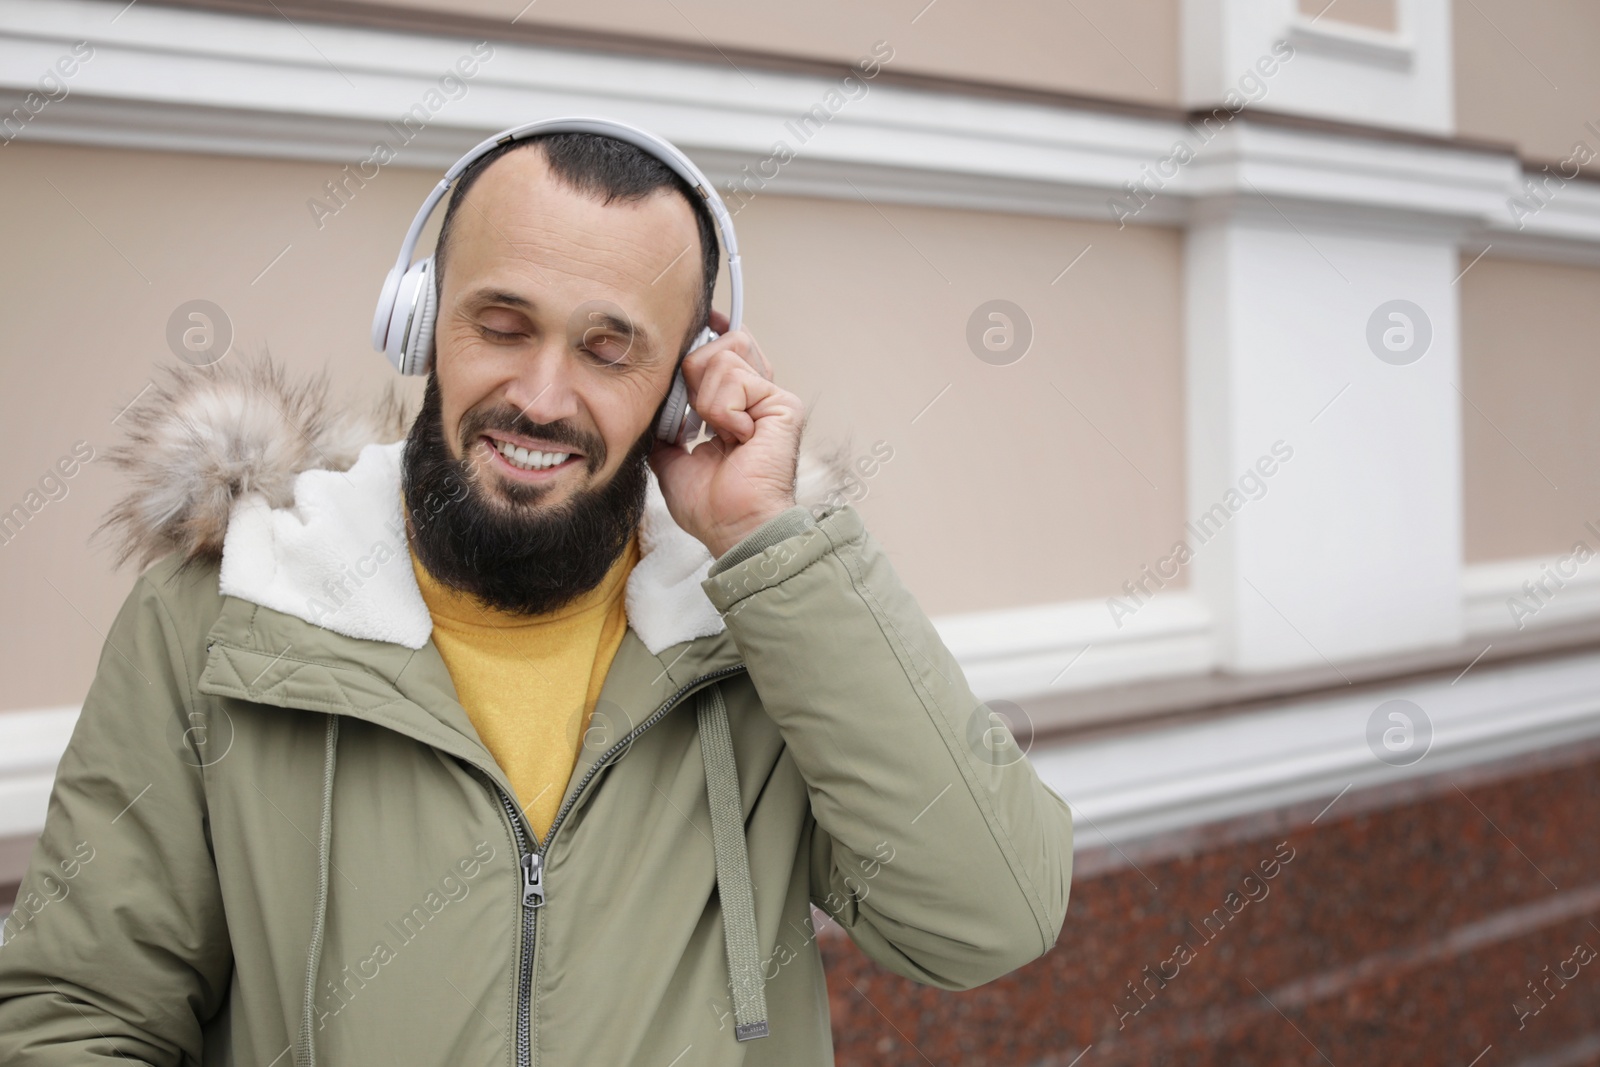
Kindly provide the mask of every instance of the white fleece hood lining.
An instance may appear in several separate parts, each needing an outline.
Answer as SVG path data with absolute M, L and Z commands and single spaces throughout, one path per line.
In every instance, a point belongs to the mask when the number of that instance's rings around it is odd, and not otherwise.
M 307 469 L 295 476 L 292 505 L 274 508 L 260 495 L 248 494 L 236 499 L 223 543 L 219 591 L 350 637 L 388 642 L 419 650 L 431 638 L 432 620 L 413 573 L 406 541 L 401 491 L 402 441 L 365 446 L 349 470 Z M 684 641 L 722 633 L 725 623 L 700 586 L 713 562 L 709 549 L 673 521 L 652 470 L 640 530 L 640 558 L 625 584 L 625 611 L 629 623 L 652 654 Z

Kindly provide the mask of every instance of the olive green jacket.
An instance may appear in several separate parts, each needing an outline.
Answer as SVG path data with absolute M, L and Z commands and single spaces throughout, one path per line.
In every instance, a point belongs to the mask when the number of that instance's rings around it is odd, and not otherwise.
M 853 508 L 791 509 L 716 562 L 669 520 L 653 480 L 642 557 L 626 592 L 630 626 L 608 676 L 555 824 L 541 842 L 521 823 L 508 779 L 476 735 L 433 642 L 396 529 L 399 445 L 369 445 L 349 472 L 305 471 L 291 508 L 241 500 L 220 561 L 169 556 L 143 573 L 113 624 L 53 789 L 46 823 L 0 949 L 0 1064 L 428 1065 L 459 1067 L 832 1063 L 828 1002 L 811 905 L 835 919 L 870 957 L 892 972 L 945 989 L 967 989 L 1007 973 L 1053 947 L 1067 909 L 1072 845 L 1071 812 L 1011 746 L 995 744 L 992 719 Z M 760 968 L 735 1005 L 733 969 Z M 767 1036 L 738 1040 L 735 1026 L 755 1019 Z M 722 905 L 744 893 L 746 929 Z

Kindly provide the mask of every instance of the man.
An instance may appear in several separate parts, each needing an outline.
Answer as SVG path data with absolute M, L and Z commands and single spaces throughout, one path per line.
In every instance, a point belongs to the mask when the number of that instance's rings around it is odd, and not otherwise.
M 112 516 L 147 569 L 111 628 L 0 955 L 0 1063 L 19 1065 L 109 1062 L 253 1064 L 824 1064 L 832 1061 L 826 990 L 810 907 L 820 907 L 884 968 L 924 983 L 960 990 L 994 979 L 1050 949 L 1065 917 L 1071 858 L 1071 814 L 997 728 L 851 506 L 806 510 L 795 498 L 803 412 L 742 329 L 682 357 L 710 314 L 717 251 L 708 217 L 677 176 L 631 146 L 591 135 L 558 134 L 484 157 L 456 186 L 440 237 L 437 343 L 422 409 L 402 442 L 391 409 L 374 422 L 331 414 L 314 389 L 290 389 L 269 366 L 183 372 L 131 416 L 137 432 L 122 457 L 136 491 Z M 680 360 L 693 403 L 715 436 L 692 451 L 653 442 L 654 418 Z

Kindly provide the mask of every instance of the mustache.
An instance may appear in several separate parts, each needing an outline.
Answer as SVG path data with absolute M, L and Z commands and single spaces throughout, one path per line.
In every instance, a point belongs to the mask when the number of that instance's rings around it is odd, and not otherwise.
M 508 405 L 484 410 L 474 410 L 464 415 L 459 424 L 460 443 L 464 457 L 469 454 L 473 441 L 486 430 L 494 430 L 571 446 L 572 450 L 583 455 L 588 473 L 593 474 L 603 467 L 606 459 L 606 445 L 600 437 L 582 431 L 563 420 L 547 423 L 531 419 L 523 412 Z

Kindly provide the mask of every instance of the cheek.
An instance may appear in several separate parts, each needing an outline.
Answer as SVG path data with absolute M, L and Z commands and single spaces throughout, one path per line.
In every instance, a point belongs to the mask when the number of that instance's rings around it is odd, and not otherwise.
M 606 466 L 614 469 L 645 431 L 646 421 L 653 426 L 654 406 L 644 411 L 651 399 L 635 393 L 635 389 L 625 392 L 615 392 L 595 399 L 595 404 L 590 410 L 594 414 L 595 430 L 605 442 Z
M 606 443 L 609 467 L 614 467 L 647 430 L 653 431 L 656 415 L 671 383 L 671 374 L 655 369 L 646 372 L 642 367 L 639 373 L 596 382 L 585 399 L 596 428 Z
M 452 455 L 461 459 L 461 446 L 460 429 L 462 419 L 470 405 L 461 402 L 460 398 L 468 392 L 462 384 L 449 382 L 445 376 L 441 375 L 439 380 L 441 393 L 440 414 L 440 430 L 443 438 Z

